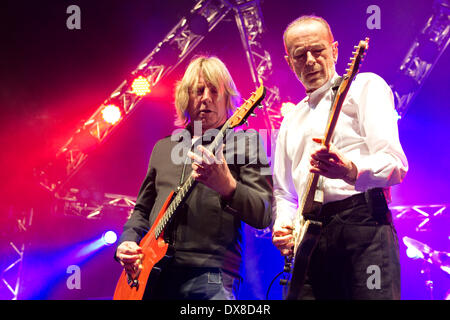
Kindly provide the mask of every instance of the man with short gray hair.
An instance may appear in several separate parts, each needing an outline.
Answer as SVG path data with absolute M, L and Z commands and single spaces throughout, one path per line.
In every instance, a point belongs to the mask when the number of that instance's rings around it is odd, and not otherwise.
M 408 169 L 407 160 L 400 144 L 397 125 L 397 115 L 391 90 L 383 79 L 372 73 L 359 73 L 352 84 L 343 105 L 329 148 L 322 145 L 333 99 L 333 91 L 339 77 L 334 68 L 338 57 L 338 42 L 334 40 L 330 27 L 323 18 L 315 16 L 302 16 L 287 26 L 283 39 L 286 51 L 286 61 L 304 87 L 307 95 L 283 120 L 277 140 L 274 164 L 274 207 L 275 221 L 272 235 L 274 244 L 285 257 L 293 254 L 293 235 L 294 221 L 302 196 L 306 192 L 309 174 L 319 174 L 318 201 L 323 204 L 317 218 L 322 227 L 317 245 L 311 255 L 304 284 L 300 292 L 299 299 L 400 299 L 400 268 L 397 236 L 387 204 L 389 187 L 401 183 Z

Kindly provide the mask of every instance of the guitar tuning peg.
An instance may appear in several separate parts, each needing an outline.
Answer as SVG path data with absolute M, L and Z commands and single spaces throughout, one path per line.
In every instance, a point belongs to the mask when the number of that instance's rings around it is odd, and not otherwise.
M 256 117 L 257 115 L 254 113 L 250 113 L 251 118 L 252 117 Z
M 244 123 L 248 128 L 249 124 L 247 120 L 246 119 Z
M 263 109 L 263 107 L 260 103 L 259 105 L 258 103 L 257 108 L 262 109 Z
M 348 73 L 350 69 L 348 68 L 344 70 L 347 72 Z

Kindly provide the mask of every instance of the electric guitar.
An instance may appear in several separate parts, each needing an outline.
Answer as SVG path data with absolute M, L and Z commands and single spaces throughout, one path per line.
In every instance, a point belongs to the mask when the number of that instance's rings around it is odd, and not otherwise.
M 197 183 L 191 176 L 177 190 L 171 192 L 157 216 L 154 223 L 148 233 L 144 236 L 140 242 L 143 254 L 139 271 L 135 274 L 131 275 L 124 270 L 122 271 L 113 296 L 113 300 L 142 300 L 146 291 L 150 293 L 154 286 L 159 274 L 164 266 L 171 257 L 172 251 L 169 245 L 164 238 L 164 230 L 178 209 L 184 202 Z M 266 93 L 266 89 L 261 82 L 260 87 L 254 92 L 250 98 L 243 103 L 225 123 L 213 141 L 207 149 L 213 153 L 222 143 L 229 129 L 242 125 L 253 112 L 256 107 L 263 108 L 259 105 L 264 98 Z
M 295 300 L 299 298 L 300 291 L 303 286 L 310 259 L 312 252 L 317 244 L 321 231 L 322 224 L 318 218 L 322 204 L 321 190 L 318 190 L 319 173 L 310 173 L 308 179 L 294 222 L 293 234 L 294 242 L 293 252 L 292 256 L 286 259 L 285 271 L 292 271 L 292 276 L 289 282 L 286 299 L 291 300 Z M 335 96 L 328 121 L 322 145 L 328 147 L 332 138 L 342 106 L 351 84 L 359 69 L 363 57 L 368 47 L 369 38 L 360 41 L 358 46 L 356 46 L 345 74 L 340 84 Z

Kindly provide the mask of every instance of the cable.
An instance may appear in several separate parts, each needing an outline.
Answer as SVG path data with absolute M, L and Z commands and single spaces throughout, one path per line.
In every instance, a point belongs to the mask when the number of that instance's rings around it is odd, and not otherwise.
M 292 258 L 290 257 L 285 257 L 285 264 L 283 270 L 277 274 L 271 282 L 267 290 L 266 295 L 266 300 L 268 300 L 269 293 L 272 286 L 274 282 L 278 277 L 284 273 L 286 276 L 282 279 L 280 280 L 280 284 L 284 286 L 288 284 L 291 272 Z
M 266 300 L 270 300 L 268 298 L 270 290 L 274 282 L 278 277 L 284 273 L 284 269 L 283 271 L 279 272 L 274 278 L 271 282 L 267 290 L 266 295 Z

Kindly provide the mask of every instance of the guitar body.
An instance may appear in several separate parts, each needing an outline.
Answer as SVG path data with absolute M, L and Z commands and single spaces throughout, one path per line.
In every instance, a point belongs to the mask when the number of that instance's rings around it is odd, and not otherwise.
M 294 259 L 295 262 L 293 267 L 291 281 L 286 298 L 288 300 L 299 300 L 301 291 L 304 284 L 305 278 L 311 257 L 312 253 L 317 245 L 322 229 L 322 223 L 309 220 L 302 220 L 301 227 L 301 233 L 299 237 L 300 242 L 295 254 Z
M 166 260 L 170 259 L 170 255 L 168 255 L 169 244 L 164 241 L 164 233 L 162 233 L 156 238 L 155 230 L 159 222 L 162 218 L 173 197 L 174 193 L 173 190 L 165 202 L 157 217 L 153 226 L 140 242 L 140 246 L 143 252 L 142 264 L 142 268 L 135 277 L 134 279 L 130 279 L 130 276 L 123 269 L 114 293 L 113 300 L 142 300 L 146 291 L 146 289 L 151 292 L 151 288 L 155 283 L 161 270 L 162 265 L 166 263 Z
M 300 210 L 297 215 L 293 233 L 294 239 L 294 247 L 292 261 L 290 264 L 292 268 L 291 272 L 292 274 L 286 298 L 288 300 L 298 300 L 304 283 L 311 256 L 318 242 L 321 233 L 322 223 L 314 220 L 309 219 L 309 217 L 317 216 L 319 214 L 322 204 L 321 202 L 314 201 L 315 188 L 316 184 L 314 184 L 309 190 L 308 195 L 303 199 L 310 199 L 304 203 L 303 210 Z M 318 176 L 316 175 L 311 176 L 311 181 L 316 182 Z

